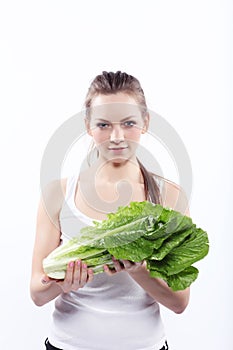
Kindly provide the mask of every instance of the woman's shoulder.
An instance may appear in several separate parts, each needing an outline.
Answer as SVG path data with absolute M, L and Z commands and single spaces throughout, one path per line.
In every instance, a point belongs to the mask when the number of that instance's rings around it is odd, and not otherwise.
M 50 182 L 41 188 L 41 193 L 42 201 L 48 212 L 53 213 L 53 215 L 56 215 L 60 210 L 64 201 L 65 196 L 66 192 L 67 178 L 61 178 L 63 179 L 58 179 L 50 181 Z
M 161 203 L 164 207 L 168 207 L 172 209 L 176 210 L 182 213 L 183 214 L 189 215 L 189 208 L 188 199 L 184 190 L 181 186 L 174 182 L 168 179 L 163 177 L 156 174 L 153 174 L 154 178 L 158 185 L 160 189 L 161 199 Z
M 64 195 L 66 191 L 67 179 L 69 178 L 65 177 L 67 178 L 56 179 L 51 181 L 44 186 L 42 188 L 42 192 L 47 195 L 51 196 L 58 195 Z

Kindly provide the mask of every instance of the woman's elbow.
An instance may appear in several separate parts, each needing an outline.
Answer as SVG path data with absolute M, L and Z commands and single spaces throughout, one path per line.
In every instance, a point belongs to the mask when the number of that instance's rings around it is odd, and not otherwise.
M 180 314 L 184 312 L 188 304 L 184 305 L 180 305 L 176 307 L 175 307 L 173 311 L 177 314 Z
M 182 291 L 179 299 L 173 309 L 173 310 L 176 314 L 180 314 L 184 312 L 188 305 L 190 296 L 190 290 L 189 288 L 184 291 Z
M 45 303 L 35 292 L 34 294 L 31 290 L 30 295 L 32 300 L 35 305 L 39 307 L 44 305 Z
M 31 299 L 36 306 L 43 306 L 46 302 L 43 297 L 43 294 L 40 287 L 38 287 L 36 282 L 32 280 L 30 286 L 30 295 Z

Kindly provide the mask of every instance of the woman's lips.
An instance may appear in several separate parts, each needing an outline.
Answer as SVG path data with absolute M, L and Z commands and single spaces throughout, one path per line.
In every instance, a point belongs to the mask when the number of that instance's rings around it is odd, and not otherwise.
M 120 153 L 124 151 L 124 150 L 128 148 L 127 146 L 125 147 L 121 147 L 123 146 L 119 147 L 109 147 L 109 150 L 115 153 Z

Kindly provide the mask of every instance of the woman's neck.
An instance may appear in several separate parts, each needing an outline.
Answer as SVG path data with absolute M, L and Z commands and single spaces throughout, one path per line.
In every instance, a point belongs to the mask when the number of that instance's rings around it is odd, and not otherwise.
M 127 160 L 124 162 L 119 163 L 115 163 L 111 161 L 101 160 L 103 159 L 98 159 L 95 165 L 96 176 L 95 177 L 107 182 L 108 183 L 115 183 L 121 180 L 126 179 L 130 181 L 138 183 L 142 183 L 144 181 L 143 180 L 139 165 L 137 161 L 136 157 L 133 159 Z
M 83 172 L 80 173 L 79 182 L 76 201 L 80 210 L 92 217 L 100 219 L 99 213 L 104 213 L 115 212 L 119 206 L 129 205 L 130 201 L 141 201 L 145 200 L 144 184 L 143 179 L 137 159 L 136 159 L 116 164 L 99 159 L 89 168 Z

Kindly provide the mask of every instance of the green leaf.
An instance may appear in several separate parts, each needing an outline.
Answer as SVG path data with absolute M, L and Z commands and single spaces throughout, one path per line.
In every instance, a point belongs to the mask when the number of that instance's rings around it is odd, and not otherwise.
M 132 222 L 144 217 L 153 216 L 154 220 L 157 221 L 161 214 L 163 210 L 162 206 L 151 203 L 147 201 L 141 202 L 131 202 L 129 206 L 122 206 L 118 208 L 117 212 L 108 214 L 107 219 L 100 222 L 95 223 L 96 227 L 102 229 L 107 230 L 111 230 Z
M 151 260 L 150 263 L 151 267 L 155 266 L 155 269 L 164 273 L 169 276 L 178 273 L 183 270 L 197 261 L 202 259 L 208 254 L 209 248 L 209 243 L 207 233 L 201 229 L 194 228 L 192 233 L 187 240 L 186 240 L 179 246 L 174 249 L 168 254 L 167 254 L 163 260 L 154 262 L 156 261 Z
M 167 278 L 167 283 L 170 288 L 175 291 L 182 290 L 186 289 L 187 288 L 197 279 L 199 271 L 198 270 L 198 269 L 192 266 L 190 266 L 188 267 L 177 274 L 172 275 L 168 277 Z
M 143 260 L 152 254 L 153 248 L 149 241 L 146 240 L 142 238 L 140 238 L 136 240 L 122 246 L 119 245 L 115 247 L 109 248 L 108 251 L 117 259 L 122 259 L 129 260 L 133 262 L 139 262 Z
M 164 210 L 164 211 L 159 219 L 159 221 L 157 229 L 148 236 L 148 239 L 155 240 L 161 238 L 166 239 L 172 235 L 173 233 L 181 231 L 186 230 L 192 227 L 193 224 L 191 218 L 190 218 L 170 209 L 171 210 L 165 209 Z
M 181 245 L 181 244 L 193 231 L 192 227 L 191 229 L 190 229 L 175 233 L 167 239 L 163 241 L 163 244 L 158 248 L 160 249 L 155 249 L 151 257 L 149 258 L 152 260 L 161 260 L 170 252 L 175 248 Z

